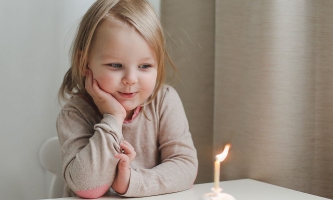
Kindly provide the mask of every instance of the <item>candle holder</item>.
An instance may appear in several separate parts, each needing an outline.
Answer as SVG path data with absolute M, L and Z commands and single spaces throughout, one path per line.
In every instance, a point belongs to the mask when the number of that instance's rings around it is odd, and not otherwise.
M 229 194 L 225 193 L 222 193 L 222 188 L 217 188 L 219 189 L 212 188 L 210 193 L 206 193 L 206 194 L 202 196 L 200 200 L 235 200 L 235 198 Z

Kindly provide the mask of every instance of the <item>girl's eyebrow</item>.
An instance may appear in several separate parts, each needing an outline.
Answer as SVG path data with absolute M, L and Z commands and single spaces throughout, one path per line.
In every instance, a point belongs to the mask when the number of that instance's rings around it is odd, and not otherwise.
M 147 56 L 149 57 L 145 57 L 140 60 L 142 61 L 155 61 L 155 58 L 151 56 Z
M 101 57 L 100 58 L 104 60 L 109 59 L 118 59 L 118 57 L 114 55 L 107 54 L 103 54 L 99 56 Z
M 120 56 L 118 57 L 117 55 L 111 54 L 113 55 L 107 54 L 101 54 L 100 57 L 102 60 L 118 60 L 123 58 Z M 139 61 L 142 62 L 156 62 L 156 59 L 152 56 L 148 56 L 146 57 L 140 58 Z

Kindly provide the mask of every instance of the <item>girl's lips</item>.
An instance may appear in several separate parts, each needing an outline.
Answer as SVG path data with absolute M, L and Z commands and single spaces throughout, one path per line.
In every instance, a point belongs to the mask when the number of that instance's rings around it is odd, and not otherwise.
M 130 93 L 126 93 L 118 92 L 122 97 L 127 98 L 133 98 L 136 94 L 138 92 Z

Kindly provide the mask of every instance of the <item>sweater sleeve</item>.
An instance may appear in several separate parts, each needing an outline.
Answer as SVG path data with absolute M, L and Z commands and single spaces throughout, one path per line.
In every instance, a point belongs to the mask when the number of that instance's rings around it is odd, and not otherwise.
M 57 130 L 61 148 L 63 175 L 65 181 L 69 188 L 75 192 L 79 196 L 85 198 L 97 198 L 105 194 L 109 189 L 115 177 L 118 160 L 113 156 L 121 151 L 119 144 L 122 137 L 121 130 L 115 118 L 111 115 L 105 114 L 101 122 L 95 125 L 90 122 L 78 111 L 74 109 L 70 110 L 63 109 L 59 115 L 57 121 Z
M 184 109 L 180 99 L 176 91 L 172 87 L 168 86 L 165 92 L 159 109 L 160 117 L 158 138 L 161 163 L 153 168 L 151 169 L 135 169 L 131 168 L 131 174 L 129 188 L 127 192 L 122 196 L 133 197 L 138 197 L 177 192 L 191 188 L 197 175 L 198 162 L 197 157 L 197 153 L 193 143 Z

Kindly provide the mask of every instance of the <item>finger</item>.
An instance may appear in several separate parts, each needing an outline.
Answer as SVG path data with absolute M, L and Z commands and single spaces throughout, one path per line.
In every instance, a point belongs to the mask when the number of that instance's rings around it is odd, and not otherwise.
M 130 161 L 134 160 L 135 156 L 136 158 L 136 153 L 134 149 L 129 143 L 127 144 L 123 142 L 120 144 L 120 147 L 124 150 L 124 154 L 125 154 L 129 157 Z
M 129 160 L 128 156 L 124 154 L 120 153 L 116 154 L 115 153 L 115 157 L 119 159 L 120 159 L 121 162 L 128 162 Z
M 108 93 L 104 92 L 99 86 L 97 81 L 94 79 L 92 82 L 92 88 L 94 92 L 99 99 L 104 99 L 108 98 Z
M 124 151 L 130 153 L 135 151 L 134 147 L 129 143 L 126 141 L 122 141 L 120 144 L 120 146 L 123 150 L 124 148 Z
M 86 74 L 86 80 L 85 87 L 88 93 L 92 96 L 94 100 L 97 100 L 104 99 L 107 94 L 99 87 L 98 83 L 94 78 L 93 80 L 93 75 L 91 70 L 89 69 L 87 69 Z
M 130 148 L 134 150 L 134 148 L 128 141 L 124 140 L 122 140 L 122 144 L 123 143 L 129 147 Z
M 118 163 L 119 167 L 128 168 L 129 168 L 130 164 L 130 160 L 128 156 L 124 154 L 116 154 L 115 157 L 119 159 L 120 159 Z

